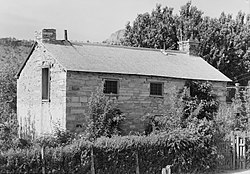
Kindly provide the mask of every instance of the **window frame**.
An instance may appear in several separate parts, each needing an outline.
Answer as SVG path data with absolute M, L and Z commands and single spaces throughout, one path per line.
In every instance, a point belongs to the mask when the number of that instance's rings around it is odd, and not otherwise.
M 105 95 L 114 96 L 118 96 L 119 94 L 119 79 L 106 78 L 102 80 L 104 81 L 103 88 L 103 92 Z M 117 83 L 116 85 L 117 91 L 117 93 L 105 93 L 104 89 L 105 91 L 105 83 L 108 81 L 113 81 Z
M 41 88 L 41 92 L 42 102 L 46 102 L 50 101 L 50 68 L 48 67 L 42 67 L 42 74 L 41 81 L 42 79 Z M 47 95 L 45 99 L 44 97 L 44 90 L 43 92 L 44 86 L 44 81 L 43 79 L 44 75 L 43 73 L 46 68 L 47 72 L 47 86 L 46 84 L 47 88 Z
M 155 82 L 151 81 L 149 85 L 149 92 L 150 96 L 157 97 L 163 97 L 164 93 L 164 82 Z M 151 93 L 151 85 L 154 84 L 161 85 L 161 94 L 160 95 L 154 94 Z

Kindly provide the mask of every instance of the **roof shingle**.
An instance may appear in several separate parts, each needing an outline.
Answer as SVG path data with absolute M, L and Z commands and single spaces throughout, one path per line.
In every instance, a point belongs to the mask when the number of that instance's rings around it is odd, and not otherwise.
M 55 57 L 67 70 L 72 71 L 97 72 L 106 73 L 113 73 L 126 74 L 141 75 L 156 76 L 198 80 L 221 81 L 232 81 L 214 67 L 213 67 L 200 57 L 192 56 L 176 51 L 166 51 L 167 55 L 159 50 L 137 48 L 99 45 L 88 44 L 84 44 L 81 46 L 71 45 L 73 46 L 68 45 L 50 44 L 46 43 L 45 46 L 48 51 L 52 53 Z

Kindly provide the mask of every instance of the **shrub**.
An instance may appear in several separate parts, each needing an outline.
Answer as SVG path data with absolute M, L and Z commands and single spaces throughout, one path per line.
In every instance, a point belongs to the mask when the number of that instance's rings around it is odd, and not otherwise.
M 14 148 L 17 144 L 16 145 L 18 139 L 17 134 L 17 124 L 15 120 L 7 120 L 1 123 L 0 124 L 0 151 L 2 151 L 6 150 L 10 148 Z
M 44 135 L 38 138 L 34 141 L 34 145 L 39 145 L 41 147 L 57 147 L 64 146 L 69 144 L 76 138 L 76 134 L 71 132 L 67 130 L 64 130 L 59 127 L 56 127 L 54 134 L 50 135 Z
M 87 173 L 90 169 L 90 142 L 75 142 L 75 143 L 61 147 L 49 147 L 44 149 L 44 160 L 42 160 L 41 151 L 41 147 L 32 147 L 28 149 L 17 149 L 15 150 L 11 149 L 0 154 L 0 173 L 41 173 L 44 166 L 46 173 Z
M 218 103 L 215 96 L 212 93 L 212 85 L 207 82 L 192 81 L 188 81 L 185 88 L 179 92 L 180 91 L 172 91 L 172 95 L 169 99 L 170 101 L 170 105 L 164 107 L 166 108 L 164 114 L 160 117 L 149 117 L 149 122 L 152 126 L 152 130 L 151 134 L 160 134 L 164 133 L 175 136 L 176 132 L 181 138 L 182 136 L 181 142 L 185 144 L 186 143 L 191 143 L 185 138 L 187 135 L 189 140 L 196 139 L 197 144 L 193 148 L 189 149 L 188 155 L 184 153 L 188 151 L 185 151 L 180 150 L 179 158 L 176 158 L 173 164 L 175 167 L 175 163 L 184 165 L 177 167 L 182 171 L 192 171 L 197 172 L 194 170 L 203 171 L 215 169 L 218 163 L 218 159 L 219 155 L 217 151 L 218 140 L 223 139 L 224 135 L 223 136 L 222 130 L 219 126 L 218 117 L 216 116 L 218 109 Z M 177 141 L 173 141 L 175 145 L 179 145 L 179 140 L 175 140 Z M 174 154 L 179 153 L 176 150 Z M 189 155 L 191 152 L 192 156 Z
M 123 120 L 124 120 L 124 116 L 120 110 L 116 106 L 113 100 L 103 94 L 103 86 L 105 85 L 102 85 L 97 88 L 95 92 L 91 94 L 90 100 L 88 104 L 88 123 L 87 132 L 89 133 L 90 137 L 91 138 L 95 139 L 99 137 L 104 136 L 110 137 L 113 135 L 119 135 L 121 132 L 120 125 Z
M 167 165 L 173 165 L 172 167 L 173 171 L 178 173 L 193 172 L 202 172 L 214 169 L 216 163 L 212 162 L 217 158 L 213 148 L 209 144 L 209 137 L 200 135 L 192 132 L 191 133 L 183 129 L 177 129 L 176 131 L 169 134 L 163 133 L 155 135 L 153 134 L 149 136 L 130 136 L 107 138 L 98 138 L 94 146 L 96 155 L 96 167 L 97 173 L 110 173 L 110 171 L 114 171 L 114 173 L 135 173 L 136 165 L 136 154 L 138 154 L 139 159 L 140 173 L 161 173 L 161 169 Z
M 40 158 L 39 151 L 38 149 L 30 149 L 20 150 L 22 149 L 15 150 L 11 149 L 3 153 L 1 153 L 0 158 L 0 169 L 1 173 L 41 173 L 41 162 Z
M 45 167 L 46 173 L 90 173 L 91 167 L 91 150 L 93 149 L 94 166 L 96 174 L 111 173 L 118 173 L 122 174 L 135 173 L 136 167 L 139 164 L 140 173 L 150 174 L 153 173 L 161 173 L 161 169 L 167 165 L 172 165 L 173 172 L 178 173 L 193 172 L 200 173 L 204 171 L 211 170 L 215 164 L 211 162 L 216 158 L 216 154 L 209 141 L 209 136 L 198 134 L 195 132 L 189 132 L 183 129 L 176 129 L 174 132 L 168 133 L 151 134 L 150 136 L 116 136 L 111 138 L 105 137 L 97 138 L 94 143 L 86 140 L 78 139 L 67 145 L 58 147 L 46 147 L 44 150 L 44 156 L 45 166 L 41 157 L 41 149 L 37 147 L 31 147 L 30 149 L 18 150 L 8 150 L 10 151 L 0 153 L 0 169 L 1 173 L 41 173 L 42 167 Z

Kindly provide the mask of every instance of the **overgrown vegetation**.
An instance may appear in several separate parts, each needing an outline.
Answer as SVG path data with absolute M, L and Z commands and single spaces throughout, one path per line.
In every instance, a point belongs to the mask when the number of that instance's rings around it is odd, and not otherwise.
M 120 135 L 121 131 L 120 126 L 121 122 L 124 120 L 124 116 L 120 110 L 116 106 L 113 100 L 104 95 L 103 90 L 104 85 L 100 85 L 96 90 L 91 96 L 88 105 L 88 124 L 87 131 L 89 138 L 94 139 L 95 139 L 102 136 L 110 137 L 113 135 Z
M 16 81 L 15 77 L 17 70 L 24 59 L 25 59 L 32 44 L 32 41 L 23 41 L 17 40 L 13 38 L 2 38 L 0 41 L 0 99 L 0 150 L 6 150 L 10 148 L 17 148 L 22 146 L 26 143 L 23 140 L 18 138 L 17 133 L 18 128 L 17 124 L 16 107 Z
M 162 167 L 172 163 L 174 171 L 178 173 L 187 171 L 200 172 L 208 167 L 214 167 L 211 163 L 210 158 L 207 154 L 211 156 L 216 156 L 211 148 L 206 145 L 207 137 L 199 136 L 189 132 L 178 132 L 177 130 L 176 134 L 162 134 L 146 136 L 130 136 L 107 138 L 106 137 L 98 138 L 94 143 L 84 140 L 77 140 L 70 144 L 65 146 L 45 148 L 44 153 L 44 160 L 41 159 L 41 149 L 36 147 L 25 150 L 18 149 L 9 151 L 0 155 L 0 171 L 4 173 L 17 173 L 26 172 L 41 173 L 43 166 L 47 173 L 53 172 L 56 173 L 90 173 L 91 165 L 91 150 L 93 147 L 94 153 L 94 166 L 96 173 L 109 173 L 113 172 L 118 173 L 134 173 L 138 164 L 141 174 L 142 173 L 160 173 Z M 138 163 L 135 160 L 138 159 Z
M 219 107 L 219 104 L 214 94 L 212 94 L 212 84 L 208 82 L 192 81 L 187 81 L 184 89 L 179 92 L 177 91 L 172 91 L 171 97 L 164 100 L 171 100 L 167 103 L 170 103 L 170 107 L 165 106 L 165 113 L 161 116 L 155 117 L 155 115 L 147 115 L 146 120 L 151 122 L 150 124 L 154 127 L 150 130 L 165 131 L 169 132 L 174 130 L 178 127 L 180 128 L 184 128 L 188 127 L 190 123 L 197 123 L 201 120 L 213 121 Z
M 173 93 L 171 107 L 167 109 L 164 115 L 156 120 L 151 117 L 152 132 L 148 132 L 148 136 L 117 136 L 119 133 L 119 125 L 123 118 L 121 111 L 118 112 L 112 100 L 108 99 L 102 92 L 102 88 L 99 88 L 91 97 L 89 104 L 89 113 L 90 123 L 86 133 L 77 136 L 69 132 L 64 132 L 59 129 L 53 137 L 45 137 L 25 146 L 21 147 L 16 146 L 8 150 L 6 148 L 0 156 L 1 160 L 1 171 L 6 172 L 34 172 L 41 171 L 42 167 L 45 167 L 46 172 L 72 173 L 89 173 L 93 164 L 96 173 L 109 173 L 114 171 L 117 173 L 133 173 L 138 165 L 141 173 L 159 173 L 164 166 L 168 165 L 172 165 L 172 170 L 176 173 L 192 172 L 197 173 L 207 172 L 215 170 L 219 163 L 219 153 L 217 150 L 217 143 L 223 139 L 226 129 L 222 129 L 221 126 L 229 126 L 216 116 L 218 104 L 215 98 L 212 94 L 212 87 L 210 83 L 194 81 L 196 82 L 188 82 L 185 89 L 178 93 Z M 41 159 L 41 150 L 44 146 L 44 160 Z M 190 96 L 189 92 L 191 88 L 194 93 Z

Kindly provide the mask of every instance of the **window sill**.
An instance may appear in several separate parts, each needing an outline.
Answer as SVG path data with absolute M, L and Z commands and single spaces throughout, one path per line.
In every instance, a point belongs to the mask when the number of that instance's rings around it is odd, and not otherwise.
M 160 95 L 149 95 L 149 97 L 158 98 L 162 98 L 163 100 L 164 96 Z
M 110 98 L 114 98 L 118 99 L 119 95 L 120 94 L 103 94 L 106 96 Z
M 46 103 L 51 101 L 48 99 L 42 99 L 42 103 Z

